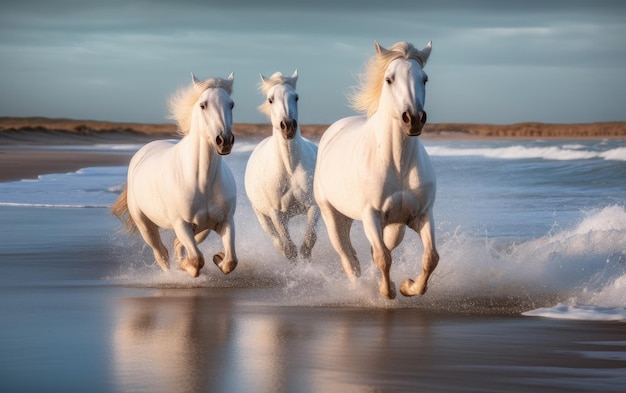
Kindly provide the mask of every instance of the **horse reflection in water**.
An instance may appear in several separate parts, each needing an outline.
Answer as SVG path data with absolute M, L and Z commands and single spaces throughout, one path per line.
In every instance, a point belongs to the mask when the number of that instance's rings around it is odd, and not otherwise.
M 437 357 L 437 336 L 446 341 L 449 335 L 431 326 L 431 313 L 412 310 L 385 310 L 330 308 L 297 308 L 266 306 L 258 303 L 258 291 L 249 299 L 239 302 L 240 290 L 212 288 L 158 290 L 151 296 L 121 298 L 116 305 L 112 341 L 115 381 L 119 391 L 179 392 L 315 392 L 372 391 L 384 387 L 405 388 L 419 386 L 419 375 L 428 375 L 442 365 L 430 365 L 430 360 Z
M 221 157 L 230 153 L 234 143 L 232 131 L 232 111 L 234 104 L 230 96 L 234 79 L 232 72 L 228 79 L 212 78 L 202 81 L 198 80 L 192 75 L 192 86 L 179 91 L 170 101 L 170 108 L 183 136 L 179 142 L 165 141 L 154 141 L 141 148 L 133 157 L 129 165 L 127 186 L 112 207 L 112 213 L 123 221 L 131 233 L 138 230 L 147 244 L 152 248 L 155 259 L 163 270 L 169 270 L 169 254 L 161 239 L 159 228 L 174 230 L 176 238 L 174 244 L 179 267 L 193 277 L 197 277 L 204 265 L 204 257 L 197 246 L 214 230 L 221 236 L 225 251 L 214 254 L 213 261 L 225 275 L 229 273 L 238 265 L 235 250 L 235 228 L 233 218 L 236 206 L 236 184 L 231 170 Z
M 231 334 L 231 313 L 227 298 L 209 298 L 204 290 L 160 290 L 153 296 L 122 299 L 116 311 L 116 326 L 112 340 L 114 351 L 116 381 L 120 391 L 178 392 L 180 393 L 204 391 L 222 377 L 221 367 L 228 362 L 226 358 L 228 342 Z
M 402 241 L 407 226 L 418 233 L 424 245 L 421 274 L 415 279 L 406 278 L 399 289 L 405 297 L 426 293 L 428 280 L 438 263 L 439 257 L 435 245 L 433 208 L 436 190 L 435 173 L 425 149 L 418 138 L 426 121 L 424 107 L 427 76 L 423 69 L 431 51 L 431 42 L 422 51 L 405 42 L 398 42 L 388 50 L 375 43 L 376 55 L 370 59 L 361 89 L 354 97 L 353 106 L 367 114 L 344 118 L 331 125 L 320 140 L 315 177 L 314 192 L 332 244 L 339 255 L 345 272 L 353 282 L 361 273 L 360 264 L 350 240 L 350 229 L 354 220 L 362 221 L 365 234 L 371 246 L 373 261 L 380 271 L 379 292 L 391 300 L 396 296 L 395 284 L 390 280 L 391 252 Z
M 269 78 L 261 77 L 261 90 L 266 96 L 266 101 L 258 108 L 269 117 L 272 125 L 272 135 L 260 142 L 249 158 L 245 174 L 245 189 L 254 211 L 262 228 L 272 238 L 275 248 L 287 258 L 293 261 L 298 255 L 298 250 L 291 237 L 288 226 L 289 220 L 296 215 L 307 215 L 307 222 L 303 243 L 299 250 L 300 256 L 308 260 L 317 238 L 315 225 L 319 219 L 319 210 L 313 197 L 313 183 L 317 146 L 312 142 L 302 137 L 297 121 L 298 115 L 297 107 L 298 95 L 295 89 L 298 76 L 297 69 L 289 78 L 278 71 Z

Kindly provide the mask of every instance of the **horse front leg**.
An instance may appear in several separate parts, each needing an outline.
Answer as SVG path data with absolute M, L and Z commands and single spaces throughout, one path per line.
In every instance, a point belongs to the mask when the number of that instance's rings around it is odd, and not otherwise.
M 381 278 L 379 282 L 379 292 L 388 299 L 394 299 L 396 296 L 395 284 L 390 280 L 390 270 L 392 261 L 391 256 L 391 252 L 383 240 L 383 226 L 378 212 L 372 209 L 363 214 L 363 223 L 365 234 L 372 247 L 372 255 L 374 263 L 379 269 L 381 273 Z
M 174 242 L 174 246 L 176 258 L 179 263 L 184 259 L 185 255 L 184 248 L 182 244 L 176 236 Z M 200 232 L 196 234 L 194 238 L 196 243 L 198 245 L 206 239 L 210 233 L 210 228 Z M 204 262 L 202 262 L 202 266 L 200 266 L 200 270 L 204 266 Z
M 278 234 L 270 217 L 255 209 L 254 209 L 256 216 L 257 214 L 258 221 L 265 232 L 269 235 L 272 240 L 275 249 L 282 253 L 282 242 Z
M 134 218 L 135 223 L 140 233 L 144 240 L 151 248 L 155 259 L 163 271 L 169 271 L 169 254 L 167 249 L 162 242 L 160 235 L 158 226 L 151 221 L 144 215 L 140 214 L 137 218 Z
M 281 242 L 282 248 L 278 250 L 283 253 L 286 258 L 292 261 L 296 258 L 298 253 L 297 248 L 291 238 L 287 228 L 288 218 L 287 214 L 281 212 L 277 210 L 272 210 L 270 214 L 271 219 L 277 234 Z
M 197 246 L 194 233 L 191 224 L 180 220 L 173 225 L 175 234 L 177 239 L 186 250 L 186 257 L 180 261 L 179 266 L 181 270 L 185 271 L 193 277 L 198 277 L 200 270 L 204 265 L 204 258 Z M 177 248 L 177 255 L 182 253 L 179 246 L 175 245 L 176 250 Z
M 213 256 L 213 261 L 216 265 L 224 274 L 228 274 L 235 269 L 238 263 L 235 248 L 235 228 L 232 214 L 227 221 L 219 225 L 215 230 L 221 237 L 225 252 L 219 252 Z
M 317 239 L 316 230 L 316 226 L 320 216 L 320 211 L 316 204 L 309 207 L 307 214 L 307 226 L 305 234 L 303 243 L 300 249 L 300 252 L 303 258 L 310 259 L 312 250 L 315 244 Z
M 434 224 L 432 210 L 427 216 L 422 218 L 421 220 L 417 219 L 412 223 L 411 228 L 415 230 L 419 235 L 424 245 L 424 251 L 422 259 L 422 271 L 415 281 L 409 278 L 403 281 L 400 288 L 401 293 L 405 296 L 423 295 L 427 290 L 428 281 L 432 273 L 438 265 L 439 259 L 439 255 L 436 249 L 435 243 Z

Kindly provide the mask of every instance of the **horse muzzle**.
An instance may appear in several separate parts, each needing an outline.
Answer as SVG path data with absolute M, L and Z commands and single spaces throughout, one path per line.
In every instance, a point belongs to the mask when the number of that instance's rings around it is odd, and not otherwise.
M 403 112 L 402 117 L 402 121 L 404 132 L 409 136 L 417 136 L 421 135 L 424 126 L 427 120 L 427 116 L 426 112 L 422 110 L 417 113 L 416 115 L 407 111 Z
M 284 138 L 289 140 L 294 138 L 296 134 L 297 126 L 297 121 L 294 119 L 287 119 L 280 122 L 280 127 Z
M 216 138 L 216 145 L 218 154 L 223 155 L 228 155 L 232 150 L 234 143 L 235 139 L 234 135 L 230 132 L 226 133 L 220 133 Z

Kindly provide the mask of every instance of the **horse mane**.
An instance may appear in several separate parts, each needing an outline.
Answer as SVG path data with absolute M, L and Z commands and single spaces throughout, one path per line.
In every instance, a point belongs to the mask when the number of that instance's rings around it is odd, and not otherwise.
M 291 86 L 295 89 L 296 87 L 297 77 L 283 75 L 280 71 L 276 71 L 270 78 L 266 78 L 262 77 L 262 80 L 259 84 L 259 88 L 264 95 L 267 95 L 268 91 L 274 86 L 278 85 L 287 84 Z M 270 105 L 267 100 L 263 100 L 265 101 L 260 105 L 258 107 L 259 112 L 263 113 L 269 117 L 270 115 Z
M 387 68 L 391 62 L 397 59 L 412 59 L 417 61 L 422 68 L 425 66 L 428 56 L 417 49 L 411 44 L 405 41 L 401 41 L 394 44 L 388 49 L 382 48 L 373 56 L 367 61 L 365 72 L 359 75 L 360 85 L 357 91 L 353 92 L 349 97 L 352 107 L 359 112 L 364 113 L 369 117 L 377 111 L 384 80 L 383 76 Z
M 168 104 L 170 112 L 170 118 L 177 121 L 178 125 L 178 131 L 183 137 L 190 132 L 192 112 L 195 104 L 203 92 L 210 88 L 221 88 L 225 90 L 229 96 L 232 92 L 232 80 L 217 78 L 210 78 L 206 80 L 194 83 L 188 86 L 180 88 L 170 97 Z

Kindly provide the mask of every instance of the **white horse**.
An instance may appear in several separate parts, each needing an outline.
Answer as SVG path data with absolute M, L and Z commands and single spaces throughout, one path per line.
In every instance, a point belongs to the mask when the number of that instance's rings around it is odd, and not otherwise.
M 172 117 L 177 120 L 182 137 L 177 143 L 173 141 L 154 141 L 141 148 L 132 158 L 128 171 L 127 186 L 112 207 L 112 212 L 128 225 L 129 230 L 134 231 L 138 229 L 146 243 L 153 249 L 155 259 L 164 271 L 169 270 L 168 251 L 161 241 L 159 228 L 173 230 L 176 237 L 174 245 L 180 268 L 196 278 L 204 264 L 204 258 L 197 246 L 214 230 L 222 237 L 225 253 L 219 252 L 212 259 L 225 275 L 232 271 L 236 266 L 234 214 L 236 206 L 236 187 L 232 172 L 220 156 L 230 154 L 234 141 L 232 130 L 232 110 L 234 103 L 230 96 L 234 79 L 232 72 L 227 79 L 215 78 L 198 81 L 192 73 L 192 84 L 188 88 L 182 89 L 169 100 Z
M 295 90 L 298 75 L 296 70 L 290 78 L 279 72 L 274 73 L 269 79 L 262 75 L 260 88 L 266 96 L 265 102 L 258 109 L 268 116 L 272 124 L 272 135 L 261 141 L 250 156 L 245 173 L 245 186 L 248 197 L 260 223 L 266 233 L 272 238 L 275 248 L 291 261 L 297 257 L 298 251 L 289 234 L 288 222 L 294 215 L 307 214 L 307 226 L 300 252 L 302 257 L 309 258 L 316 239 L 315 227 L 319 217 L 319 209 L 315 203 L 313 192 L 313 181 L 317 150 L 317 146 L 312 142 L 302 137 L 297 122 L 297 107 L 298 95 Z
M 359 91 L 352 97 L 354 108 L 368 114 L 344 118 L 331 125 L 320 140 L 315 177 L 314 192 L 333 246 L 340 256 L 344 271 L 353 282 L 360 274 L 360 265 L 351 243 L 349 233 L 353 220 L 362 220 L 365 234 L 371 245 L 372 257 L 382 276 L 379 286 L 380 294 L 392 300 L 395 296 L 395 285 L 390 281 L 391 251 L 402 241 L 406 225 L 418 233 L 424 245 L 421 274 L 416 281 L 405 279 L 400 288 L 403 295 L 410 296 L 426 293 L 428 279 L 438 263 L 439 258 L 435 245 L 433 210 L 436 190 L 435 174 L 426 151 L 418 138 L 426 121 L 426 114 L 424 110 L 426 75 L 423 68 L 431 52 L 431 42 L 423 50 L 417 50 L 410 43 L 398 42 L 388 50 L 375 43 L 376 54 L 370 59 Z

